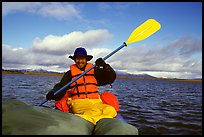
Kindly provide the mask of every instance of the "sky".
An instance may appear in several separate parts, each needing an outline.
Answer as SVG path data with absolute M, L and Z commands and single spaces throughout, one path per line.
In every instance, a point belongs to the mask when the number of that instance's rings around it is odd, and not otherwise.
M 89 62 L 93 64 L 98 57 L 103 58 L 126 42 L 132 32 L 140 25 L 148 19 L 154 19 L 161 24 L 161 28 L 156 32 L 147 38 L 130 44 L 118 51 L 104 61 L 111 65 L 116 71 L 125 72 L 133 74 L 146 74 L 161 78 L 176 78 L 183 79 L 202 78 L 202 2 L 2 2 L 2 69 L 42 69 L 50 71 L 65 72 L 69 70 L 69 66 L 75 62 L 68 57 L 74 54 L 74 50 L 79 47 L 84 47 L 87 51 L 87 55 L 93 55 L 93 59 Z

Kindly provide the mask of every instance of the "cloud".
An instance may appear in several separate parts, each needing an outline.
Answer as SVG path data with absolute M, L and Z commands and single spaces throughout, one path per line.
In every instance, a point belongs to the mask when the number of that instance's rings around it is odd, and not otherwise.
M 176 47 L 174 48 L 179 50 L 179 53 L 181 56 L 188 57 L 194 54 L 194 53 L 198 53 L 202 51 L 202 41 L 201 41 L 197 39 L 193 39 L 189 37 L 184 37 L 180 39 L 172 44 L 171 46 Z
M 2 15 L 5 16 L 9 14 L 11 14 L 17 12 L 30 12 L 35 11 L 40 5 L 41 7 L 41 3 L 37 2 L 3 2 L 2 5 Z
M 129 3 L 119 2 L 114 2 L 114 4 L 110 2 L 99 2 L 97 6 L 98 9 L 102 11 L 110 10 L 114 11 L 115 10 L 125 10 L 131 7 L 137 7 L 142 3 L 140 2 L 133 2 Z
M 73 55 L 75 48 L 80 46 L 85 47 L 88 53 L 89 54 L 94 56 L 94 59 L 92 59 L 93 64 L 96 57 L 100 57 L 100 55 L 105 55 L 108 51 L 108 49 L 101 49 L 96 47 L 102 44 L 103 44 L 113 37 L 113 35 L 112 34 L 108 32 L 108 30 L 99 29 L 97 30 L 91 30 L 84 32 L 74 32 L 61 36 L 49 35 L 47 36 L 43 39 L 36 38 L 33 42 L 33 47 L 29 49 L 17 48 L 13 48 L 9 45 L 2 45 L 2 66 L 6 68 L 31 68 L 29 67 L 36 68 L 44 68 L 59 71 L 66 71 L 73 62 L 72 60 L 68 58 L 69 55 Z
M 2 63 L 11 64 L 19 65 L 24 64 L 24 63 L 29 64 L 29 58 L 32 57 L 28 54 L 26 53 L 28 53 L 27 50 L 20 48 L 11 48 L 11 46 L 7 45 L 2 45 Z
M 2 45 L 2 67 L 9 68 L 19 68 L 21 69 L 33 67 L 35 68 L 50 67 L 57 66 L 59 67 L 70 63 L 67 57 L 68 56 L 61 56 L 49 55 L 41 53 L 36 53 L 31 50 L 32 49 L 15 48 L 11 48 L 11 46 L 7 45 Z
M 6 16 L 10 14 L 18 12 L 22 12 L 36 14 L 46 17 L 50 17 L 55 18 L 61 20 L 79 19 L 82 19 L 82 15 L 81 17 L 80 12 L 73 4 L 67 3 L 49 2 L 3 2 L 2 9 L 2 16 Z
M 38 38 L 36 38 L 33 42 L 33 46 L 32 50 L 36 52 L 47 53 L 47 54 L 58 55 L 73 54 L 74 51 L 76 47 L 80 47 L 91 48 L 96 47 L 111 39 L 113 36 L 112 34 L 107 31 L 109 30 L 102 29 L 98 29 L 96 30 L 91 30 L 84 32 L 76 31 L 62 36 L 50 35 L 47 36 L 42 40 Z
M 70 20 L 68 19 L 73 18 L 82 19 L 82 18 L 79 11 L 77 10 L 75 6 L 71 4 L 57 3 L 51 3 L 44 5 L 40 8 L 40 9 L 36 11 L 36 13 L 47 17 L 48 15 L 48 17 L 52 17 L 62 20 Z
M 122 52 L 119 52 L 111 58 L 112 63 L 111 61 L 112 66 L 116 68 L 116 69 L 125 70 L 130 73 L 138 73 L 138 72 L 142 73 L 155 74 L 158 76 L 161 76 L 157 74 L 161 74 L 166 77 L 168 76 L 174 77 L 181 78 L 185 76 L 198 77 L 202 77 L 202 60 L 199 60 L 197 56 L 201 55 L 202 53 L 202 41 L 200 40 L 195 39 L 191 38 L 185 39 L 187 38 L 180 38 L 180 39 L 176 41 L 165 46 L 156 45 L 152 46 L 154 48 L 150 48 L 146 45 L 138 46 L 133 46 L 123 50 Z
M 181 38 L 167 45 L 144 45 L 137 46 L 131 45 L 130 47 L 124 48 L 119 51 L 115 54 L 106 60 L 115 70 L 121 70 L 125 72 L 133 73 L 138 74 L 147 74 L 158 77 L 181 78 L 202 78 L 202 59 L 198 56 L 202 56 L 202 44 L 201 40 L 190 38 Z M 83 41 L 89 44 L 85 47 L 87 50 L 87 54 L 95 56 L 91 61 L 93 64 L 96 59 L 100 57 L 104 57 L 113 51 L 113 50 L 106 48 L 100 48 L 100 45 L 97 48 L 98 42 L 103 43 L 107 42 L 107 37 L 102 40 L 102 36 L 110 35 L 108 38 L 112 35 L 106 30 L 92 30 L 85 32 L 75 32 L 61 36 L 56 36 L 50 35 L 39 41 L 33 43 L 33 49 L 13 48 L 8 45 L 2 45 L 2 67 L 7 67 L 22 68 L 39 68 L 64 72 L 69 69 L 69 66 L 74 62 L 70 59 L 67 58 L 69 54 L 73 55 L 73 53 L 76 47 L 81 46 L 79 45 L 76 46 L 76 39 Z

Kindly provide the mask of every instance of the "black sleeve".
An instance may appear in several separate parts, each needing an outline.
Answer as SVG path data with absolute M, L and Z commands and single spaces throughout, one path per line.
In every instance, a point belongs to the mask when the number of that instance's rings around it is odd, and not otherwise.
M 58 91 L 60 89 L 65 86 L 68 82 L 70 82 L 72 78 L 71 77 L 71 71 L 70 70 L 66 72 L 61 79 L 59 83 L 56 84 L 52 90 L 54 90 L 54 92 Z M 60 100 L 65 94 L 67 89 L 68 91 L 69 87 L 69 86 L 62 91 L 55 95 L 55 100 L 57 101 Z
M 110 84 L 114 82 L 116 78 L 116 74 L 113 68 L 108 64 L 107 64 L 102 68 L 100 68 L 96 66 L 94 69 L 94 74 L 96 79 L 98 83 L 98 86 L 102 86 L 108 84 Z

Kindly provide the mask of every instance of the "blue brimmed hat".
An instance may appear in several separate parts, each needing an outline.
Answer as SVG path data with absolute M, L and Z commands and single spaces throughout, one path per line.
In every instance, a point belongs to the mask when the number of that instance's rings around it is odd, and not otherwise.
M 69 58 L 71 58 L 73 60 L 77 59 L 75 58 L 79 56 L 86 57 L 87 61 L 89 61 L 94 57 L 91 55 L 87 55 L 87 52 L 85 48 L 79 47 L 78 49 L 77 47 L 74 53 L 74 56 L 69 56 Z

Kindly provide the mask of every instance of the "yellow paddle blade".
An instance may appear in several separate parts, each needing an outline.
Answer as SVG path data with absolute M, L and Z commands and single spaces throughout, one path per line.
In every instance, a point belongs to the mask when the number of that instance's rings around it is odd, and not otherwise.
M 150 36 L 161 28 L 161 27 L 160 23 L 153 19 L 149 19 L 146 21 L 134 30 L 131 34 L 126 42 L 125 42 L 127 45 L 134 42 L 137 42 L 146 38 Z

